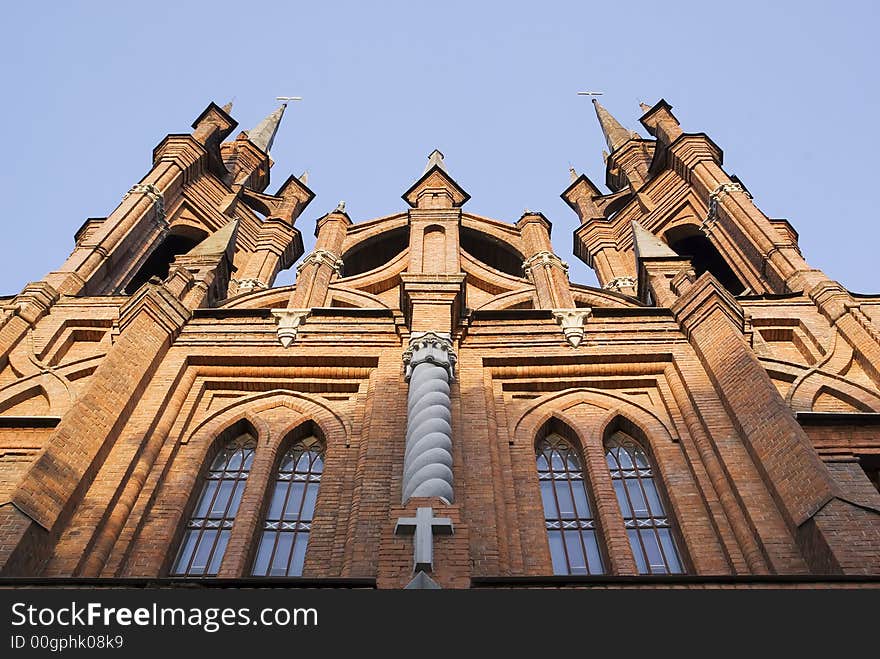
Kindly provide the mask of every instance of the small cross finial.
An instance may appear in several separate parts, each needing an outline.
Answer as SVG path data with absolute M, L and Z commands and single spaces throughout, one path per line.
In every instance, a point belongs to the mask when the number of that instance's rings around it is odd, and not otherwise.
M 580 91 L 576 93 L 578 94 L 576 95 L 586 96 L 590 96 L 592 97 L 601 95 L 605 94 L 603 92 L 591 91 Z
M 303 100 L 302 97 L 294 96 L 280 96 L 275 99 L 281 101 L 282 105 L 286 106 L 290 101 L 299 101 Z

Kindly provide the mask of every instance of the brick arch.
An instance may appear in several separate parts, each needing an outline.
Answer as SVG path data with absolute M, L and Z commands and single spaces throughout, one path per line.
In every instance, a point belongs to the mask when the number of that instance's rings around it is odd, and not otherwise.
M 678 441 L 677 435 L 656 413 L 625 396 L 611 392 L 593 388 L 575 388 L 547 394 L 537 399 L 524 411 L 513 425 L 513 438 L 535 435 L 541 426 L 555 416 L 563 414 L 562 410 L 581 402 L 593 404 L 609 411 L 602 421 L 594 424 L 593 429 L 598 432 L 603 429 L 617 416 L 624 416 L 648 433 L 652 431 L 659 437 L 664 437 L 671 441 Z
M 12 383 L 0 391 L 0 415 L 9 414 L 16 415 L 16 408 L 26 410 L 19 415 L 33 416 L 33 412 L 25 411 L 32 408 L 26 405 L 30 401 L 38 403 L 40 397 L 44 398 L 47 409 L 45 416 L 63 416 L 73 403 L 73 397 L 67 379 L 61 375 L 53 372 L 35 374 L 27 378 Z
M 235 309 L 286 308 L 292 292 L 295 288 L 295 284 L 287 286 L 262 290 L 258 289 L 239 294 L 228 299 L 218 308 L 227 309 Z
M 337 306 L 332 303 L 342 302 L 357 308 L 382 308 L 386 309 L 391 308 L 377 296 L 365 291 L 355 290 L 339 284 L 333 284 L 328 287 L 329 298 L 333 301 L 330 306 Z
M 654 418 L 644 415 L 633 415 L 630 410 L 612 409 L 599 425 L 601 429 L 601 436 L 603 444 L 614 431 L 621 430 L 638 441 L 653 458 L 655 454 L 655 447 L 660 442 L 678 442 L 677 438 L 672 435 L 667 427 L 654 416 Z
M 233 419 L 247 416 L 252 419 L 259 419 L 260 412 L 284 406 L 304 417 L 311 418 L 320 427 L 327 437 L 333 436 L 344 439 L 346 443 L 351 430 L 347 421 L 333 410 L 319 397 L 300 392 L 278 389 L 251 395 L 237 399 L 225 407 L 218 410 L 199 423 L 192 431 L 181 436 L 181 443 L 188 443 L 198 436 L 202 436 L 211 429 L 218 429 Z M 265 434 L 260 437 L 260 445 L 267 445 L 274 441 L 275 432 L 266 424 Z
M 535 290 L 533 286 L 527 288 L 516 290 L 501 294 L 494 297 L 475 310 L 501 310 L 514 308 L 518 308 L 522 305 L 526 304 L 531 305 L 526 308 L 534 308 L 534 304 Z
M 841 376 L 823 371 L 816 370 L 806 373 L 797 378 L 786 395 L 786 401 L 791 408 L 796 411 L 811 411 L 820 395 L 827 394 L 863 412 L 880 412 L 880 396 L 860 384 L 852 382 Z M 773 375 L 774 371 L 768 368 L 768 374 Z M 804 368 L 798 364 L 800 369 Z

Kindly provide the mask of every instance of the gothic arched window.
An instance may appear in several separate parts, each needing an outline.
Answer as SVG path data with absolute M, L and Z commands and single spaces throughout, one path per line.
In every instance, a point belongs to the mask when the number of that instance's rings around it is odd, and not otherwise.
M 587 481 L 577 452 L 569 442 L 558 434 L 550 434 L 536 446 L 537 467 L 554 574 L 588 575 L 603 574 L 605 570 L 589 494 Z
M 671 522 L 666 512 L 650 460 L 642 446 L 626 433 L 618 431 L 611 435 L 605 443 L 606 459 L 637 567 L 641 574 L 679 574 L 685 572 L 676 546 Z
M 296 442 L 285 454 L 279 464 L 252 572 L 253 576 L 300 576 L 302 572 L 324 464 L 324 450 L 321 441 L 316 436 L 310 436 Z
M 187 523 L 185 533 L 171 572 L 172 576 L 216 576 L 220 567 L 253 460 L 256 442 L 250 434 L 241 434 L 224 444 L 214 458 L 205 477 L 199 498 L 194 510 Z

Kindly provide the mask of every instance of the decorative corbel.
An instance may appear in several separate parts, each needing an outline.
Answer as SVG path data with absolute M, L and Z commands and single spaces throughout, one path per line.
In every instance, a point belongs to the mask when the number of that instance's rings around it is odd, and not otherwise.
M 584 325 L 587 319 L 592 315 L 592 308 L 578 308 L 576 309 L 557 309 L 551 310 L 555 319 L 560 326 L 567 341 L 572 347 L 577 348 L 583 340 L 584 334 Z
M 278 319 L 277 335 L 278 339 L 282 346 L 286 348 L 290 346 L 296 338 L 299 328 L 311 313 L 311 309 L 271 309 L 272 315 Z

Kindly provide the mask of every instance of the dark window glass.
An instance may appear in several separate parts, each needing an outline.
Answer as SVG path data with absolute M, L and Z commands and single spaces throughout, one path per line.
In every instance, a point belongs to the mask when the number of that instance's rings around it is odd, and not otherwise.
M 549 436 L 536 447 L 537 467 L 554 574 L 604 574 L 604 565 L 584 474 L 578 455 L 572 446 L 562 437 L 554 434 Z
M 323 468 L 324 452 L 320 441 L 315 437 L 308 437 L 296 443 L 282 458 L 279 465 L 252 572 L 253 576 L 300 576 L 302 572 Z
M 215 456 L 205 477 L 201 492 L 193 513 L 188 522 L 171 574 L 175 576 L 214 576 L 218 573 L 254 456 L 255 441 L 250 435 L 244 434 L 228 442 Z
M 606 443 L 606 459 L 638 570 L 643 574 L 678 574 L 684 572 L 671 528 L 671 523 L 661 502 L 661 497 L 651 464 L 643 448 L 629 436 L 622 432 L 616 432 Z

